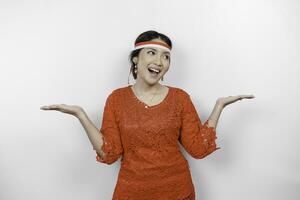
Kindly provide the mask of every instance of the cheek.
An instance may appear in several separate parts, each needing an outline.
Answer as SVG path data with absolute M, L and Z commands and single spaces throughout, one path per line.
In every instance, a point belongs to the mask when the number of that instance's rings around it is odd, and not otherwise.
M 148 64 L 148 63 L 153 61 L 152 60 L 149 56 L 144 56 L 143 58 L 138 61 L 143 65 Z
M 164 66 L 168 68 L 169 68 L 170 64 L 170 61 L 166 61 L 168 60 L 164 61 Z
M 169 65 L 167 65 L 164 67 L 164 71 L 167 72 L 169 69 Z

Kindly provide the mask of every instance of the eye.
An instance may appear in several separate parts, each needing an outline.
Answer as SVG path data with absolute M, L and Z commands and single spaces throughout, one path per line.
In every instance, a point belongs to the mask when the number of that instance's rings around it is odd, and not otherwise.
M 170 56 L 169 55 L 165 55 L 164 58 L 168 60 L 170 59 Z
M 155 52 L 151 50 L 147 52 L 148 54 L 153 55 L 155 54 Z

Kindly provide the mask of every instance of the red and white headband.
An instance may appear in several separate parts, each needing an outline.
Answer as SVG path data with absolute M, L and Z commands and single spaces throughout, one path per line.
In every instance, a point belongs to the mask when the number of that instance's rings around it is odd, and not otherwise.
M 135 45 L 134 50 L 140 49 L 143 48 L 147 48 L 154 47 L 163 49 L 167 51 L 167 52 L 171 52 L 171 47 L 168 45 L 162 42 L 152 41 L 148 41 L 146 42 L 140 42 L 136 44 Z

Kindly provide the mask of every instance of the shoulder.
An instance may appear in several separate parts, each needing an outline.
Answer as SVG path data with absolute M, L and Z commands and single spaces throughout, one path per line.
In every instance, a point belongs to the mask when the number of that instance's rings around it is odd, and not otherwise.
M 175 104 L 178 105 L 179 103 L 180 107 L 181 107 L 185 105 L 186 103 L 191 101 L 190 95 L 189 94 L 186 89 L 174 86 L 168 86 L 172 91 L 172 95 L 171 95 L 174 100 Z
M 170 87 L 173 89 L 178 97 L 182 99 L 189 98 L 190 95 L 189 94 L 185 89 L 177 87 L 172 87 L 174 86 Z
M 123 97 L 122 99 L 121 97 L 125 95 L 122 94 L 125 92 L 125 88 L 127 87 L 119 87 L 121 88 L 116 88 L 111 90 L 106 93 L 106 106 L 110 107 L 116 110 L 117 108 L 118 110 L 118 104 L 119 106 L 122 102 Z
M 120 99 L 120 97 L 123 97 L 127 92 L 129 88 L 130 90 L 129 86 L 122 86 L 124 87 L 119 87 L 114 89 L 109 93 L 108 98 L 110 99 L 114 99 L 114 101 L 118 99 Z
M 110 95 L 114 95 L 115 96 L 119 95 L 123 92 L 124 92 L 127 87 L 121 87 L 113 89 Z

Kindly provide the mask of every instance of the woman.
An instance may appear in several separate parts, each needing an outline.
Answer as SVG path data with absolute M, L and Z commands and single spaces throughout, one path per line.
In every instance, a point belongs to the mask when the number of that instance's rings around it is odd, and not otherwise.
M 56 110 L 76 116 L 83 126 L 96 152 L 96 160 L 102 163 L 111 164 L 121 157 L 121 167 L 113 196 L 113 200 L 140 200 L 144 199 L 178 200 L 195 200 L 195 192 L 188 163 L 179 149 L 178 141 L 193 158 L 200 159 L 205 157 L 218 149 L 215 142 L 217 121 L 223 108 L 227 105 L 245 98 L 254 98 L 254 95 L 245 95 L 231 96 L 218 99 L 208 120 L 203 125 L 188 93 L 182 89 L 175 87 L 163 85 L 159 82 L 168 71 L 170 64 L 172 44 L 168 37 L 155 31 L 148 31 L 139 35 L 135 42 L 135 49 L 130 53 L 131 70 L 136 84 L 116 89 L 109 94 L 106 100 L 101 128 L 98 130 L 81 107 L 73 105 L 57 104 L 40 107 L 44 110 Z

